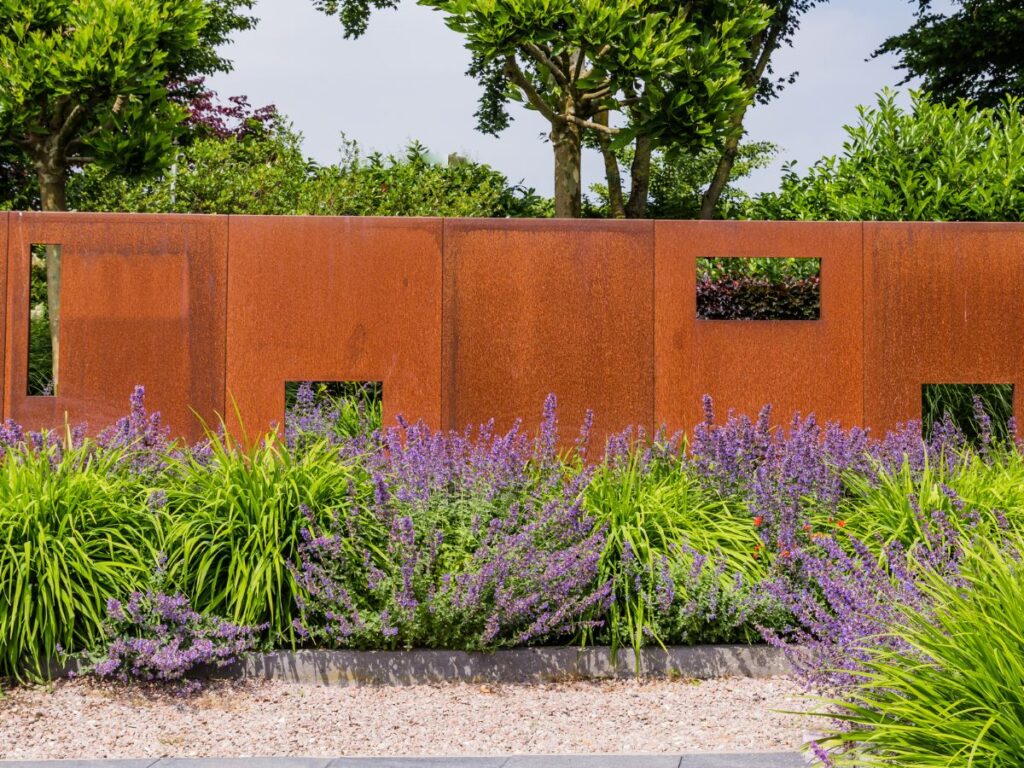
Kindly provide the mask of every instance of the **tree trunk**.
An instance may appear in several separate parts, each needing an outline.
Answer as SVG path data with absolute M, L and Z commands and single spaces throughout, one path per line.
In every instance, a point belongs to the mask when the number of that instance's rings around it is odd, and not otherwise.
M 626 218 L 626 214 L 622 188 L 622 182 L 618 159 L 610 146 L 611 142 L 609 137 L 605 133 L 597 132 L 597 136 L 604 162 L 608 193 L 609 213 L 611 218 L 620 219 Z M 595 116 L 594 121 L 599 124 L 607 126 L 609 122 L 608 112 L 606 111 Z
M 713 219 L 722 193 L 728 182 L 738 154 L 739 136 L 728 139 L 712 180 L 702 199 L 700 214 L 700 219 Z M 742 125 L 742 116 L 739 121 Z
M 631 185 L 630 196 L 626 206 L 626 217 L 632 219 L 646 218 L 647 214 L 650 185 L 650 171 L 652 151 L 651 139 L 644 136 L 639 136 L 636 141 L 633 162 L 631 168 Z
M 728 139 L 709 187 L 702 197 L 700 218 L 705 220 L 713 218 L 723 191 L 731 175 L 738 153 L 739 144 L 746 112 L 749 108 L 749 104 L 737 112 L 732 119 L 732 124 L 735 130 L 735 138 Z M 756 88 L 767 67 L 770 57 L 777 47 L 781 36 L 790 23 L 793 2 L 786 2 L 777 9 L 771 26 L 767 33 L 758 35 L 750 42 L 751 67 L 745 75 L 745 84 L 752 89 Z
M 61 315 L 61 244 L 46 244 L 47 297 L 47 304 L 52 353 L 53 394 L 57 394 L 59 377 L 59 346 Z M 67 211 L 66 196 L 66 166 L 52 154 L 48 156 L 36 162 L 36 167 L 40 190 L 41 207 L 43 211 Z
M 581 136 L 579 127 L 573 123 L 560 121 L 552 126 L 550 137 L 553 143 L 555 167 L 554 190 L 555 218 L 580 218 L 582 211 L 581 161 Z

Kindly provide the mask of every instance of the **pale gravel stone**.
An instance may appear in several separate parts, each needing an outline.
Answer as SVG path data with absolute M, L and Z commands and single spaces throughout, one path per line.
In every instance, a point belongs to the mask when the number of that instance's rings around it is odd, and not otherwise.
M 777 711 L 806 708 L 795 683 L 785 678 L 726 678 L 697 682 L 673 680 L 579 682 L 535 685 L 474 684 L 349 688 L 300 686 L 277 682 L 216 682 L 194 697 L 180 699 L 144 688 L 79 680 L 58 682 L 51 687 L 18 687 L 0 696 L 0 759 L 132 758 L 277 755 L 298 756 L 504 755 L 509 754 L 753 752 L 788 751 L 799 749 L 805 719 Z

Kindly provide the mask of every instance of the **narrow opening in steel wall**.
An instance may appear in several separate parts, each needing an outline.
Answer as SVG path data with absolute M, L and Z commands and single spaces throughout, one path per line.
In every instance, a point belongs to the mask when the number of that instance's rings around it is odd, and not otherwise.
M 27 368 L 26 395 L 31 396 L 55 396 L 59 385 L 60 295 L 61 244 L 37 243 L 30 245 L 29 257 Z

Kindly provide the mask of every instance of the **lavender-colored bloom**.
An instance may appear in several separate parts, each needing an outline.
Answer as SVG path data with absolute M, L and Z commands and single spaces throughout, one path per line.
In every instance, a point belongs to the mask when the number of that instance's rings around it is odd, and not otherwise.
M 236 625 L 218 617 L 202 615 L 195 611 L 185 596 L 150 590 L 145 592 L 134 592 L 125 604 L 115 599 L 108 600 L 105 630 L 107 641 L 103 654 L 92 663 L 91 671 L 98 676 L 141 680 L 178 681 L 197 666 L 209 665 L 220 666 L 233 662 L 238 655 L 254 647 L 262 627 L 245 627 Z
M 424 425 L 402 422 L 382 434 L 383 450 L 363 458 L 371 476 L 372 502 L 355 507 L 312 535 L 301 547 L 301 564 L 293 570 L 302 592 L 303 626 L 314 639 L 346 647 L 409 647 L 427 643 L 470 648 L 488 648 L 567 637 L 591 623 L 610 595 L 610 585 L 597 584 L 596 573 L 604 537 L 580 506 L 589 470 L 578 467 L 571 473 L 557 454 L 556 409 L 554 397 L 546 400 L 542 427 L 533 441 L 516 426 L 503 435 L 495 435 L 492 423 L 462 432 L 435 432 Z M 343 618 L 353 630 L 347 633 L 329 632 Z
M 889 647 L 902 651 L 908 650 L 898 634 L 891 631 L 906 606 L 928 613 L 932 607 L 922 586 L 925 573 L 935 573 L 956 582 L 963 553 L 963 540 L 946 514 L 937 510 L 927 514 L 917 511 L 917 522 L 925 537 L 907 550 L 898 541 L 882 547 L 880 554 L 854 536 L 823 536 L 795 556 L 789 569 L 764 587 L 792 613 L 793 623 L 785 632 L 766 631 L 766 640 L 787 650 L 797 673 L 809 687 L 839 690 L 858 683 L 861 666 L 868 656 L 868 647 Z
M 116 424 L 100 433 L 96 439 L 97 446 L 102 449 L 118 449 L 126 451 L 124 460 L 133 472 L 140 474 L 157 472 L 165 466 L 171 445 L 169 437 L 170 430 L 162 424 L 159 412 L 148 413 L 145 404 L 145 388 L 139 384 L 134 389 L 130 397 L 130 411 L 128 415 L 118 420 Z

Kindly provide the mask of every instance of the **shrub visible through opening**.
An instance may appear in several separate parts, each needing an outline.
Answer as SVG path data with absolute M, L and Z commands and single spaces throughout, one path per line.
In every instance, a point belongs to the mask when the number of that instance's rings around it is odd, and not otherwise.
M 31 244 L 29 256 L 29 287 L 28 350 L 26 394 L 30 396 L 49 396 L 55 394 L 57 377 L 55 345 L 59 354 L 59 344 L 54 344 L 59 338 L 59 322 L 51 324 L 52 308 L 49 295 L 47 276 L 48 255 L 53 256 L 59 264 L 61 246 L 57 244 Z
M 291 381 L 285 383 L 285 437 L 289 445 L 294 447 L 304 445 L 315 439 L 326 438 L 332 442 L 370 434 L 379 429 L 382 423 L 383 384 L 378 381 Z
M 697 318 L 708 320 L 817 320 L 820 315 L 820 258 L 766 258 L 716 257 L 698 259 L 696 291 Z
M 936 427 L 948 415 L 948 421 L 962 431 L 966 439 L 976 445 L 989 441 L 1003 441 L 1011 437 L 1013 422 L 1014 385 L 1010 384 L 923 384 L 922 389 L 922 426 L 925 438 L 930 439 Z

